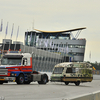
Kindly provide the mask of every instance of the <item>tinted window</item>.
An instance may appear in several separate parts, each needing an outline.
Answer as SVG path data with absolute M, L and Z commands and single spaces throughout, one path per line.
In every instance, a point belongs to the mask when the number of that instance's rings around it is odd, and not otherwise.
M 62 74 L 64 68 L 62 67 L 55 67 L 54 71 L 52 72 L 55 74 Z

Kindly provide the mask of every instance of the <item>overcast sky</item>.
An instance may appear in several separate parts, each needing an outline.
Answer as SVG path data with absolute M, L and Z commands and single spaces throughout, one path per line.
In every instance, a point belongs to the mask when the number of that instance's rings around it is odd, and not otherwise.
M 94 61 L 100 62 L 100 0 L 0 0 L 0 20 L 3 19 L 3 30 L 4 31 L 0 32 L 0 42 L 2 42 L 2 40 L 5 36 L 5 33 L 7 22 L 9 23 L 8 26 L 8 33 L 6 37 L 8 39 L 10 39 L 11 32 L 13 23 L 14 23 L 14 32 L 12 38 L 13 42 L 14 41 L 16 40 L 17 31 L 19 25 L 19 33 L 18 38 L 17 40 L 20 41 L 24 42 L 24 37 L 25 31 L 30 30 L 32 30 L 33 24 L 34 21 L 34 28 L 47 31 L 54 31 L 65 30 L 83 27 L 86 27 L 87 29 L 81 31 L 81 33 L 79 36 L 79 38 L 86 38 L 86 43 L 85 56 L 84 60 L 87 61 L 96 62 Z M 91 51 L 91 59 L 89 59 L 89 55 Z

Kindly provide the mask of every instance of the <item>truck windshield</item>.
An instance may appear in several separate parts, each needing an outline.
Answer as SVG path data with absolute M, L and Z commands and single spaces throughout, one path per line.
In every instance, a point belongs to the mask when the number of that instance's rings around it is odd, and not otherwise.
M 62 74 L 64 68 L 62 67 L 55 67 L 54 72 L 53 70 L 53 74 Z
M 21 60 L 23 59 L 19 58 L 15 58 L 17 59 L 13 58 L 3 58 L 1 61 L 1 65 L 21 65 Z

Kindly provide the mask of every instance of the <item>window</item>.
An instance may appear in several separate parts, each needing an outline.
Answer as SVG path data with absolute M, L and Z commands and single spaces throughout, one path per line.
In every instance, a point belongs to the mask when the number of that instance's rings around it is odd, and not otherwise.
M 50 36 L 50 39 L 55 39 L 57 37 L 53 36 Z
M 70 43 L 69 48 L 85 48 L 85 46 L 83 45 L 75 45 L 71 44 Z
M 63 46 L 62 42 L 60 45 L 59 43 L 59 47 L 63 47 Z
M 20 58 L 3 58 L 1 61 L 1 65 L 21 65 L 21 63 L 22 59 Z
M 69 39 L 69 37 L 59 36 L 58 38 L 60 39 L 67 40 Z
M 64 68 L 62 67 L 55 67 L 54 72 L 53 70 L 53 74 L 62 74 Z
M 76 73 L 76 69 L 74 68 L 72 68 L 72 72 L 75 73 Z
M 67 68 L 66 73 L 72 73 L 72 68 Z
M 23 58 L 23 65 L 27 65 L 27 58 Z

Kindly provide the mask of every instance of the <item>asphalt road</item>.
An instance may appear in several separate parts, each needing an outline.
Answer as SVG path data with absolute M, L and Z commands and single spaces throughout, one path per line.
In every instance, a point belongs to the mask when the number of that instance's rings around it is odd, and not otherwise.
M 27 85 L 18 85 L 14 82 L 9 83 L 5 83 L 2 85 L 0 85 L 0 97 L 5 98 L 4 100 L 62 100 L 66 99 L 67 100 L 69 98 L 85 94 L 94 92 L 100 90 L 100 80 L 93 80 L 92 82 L 82 83 L 81 82 L 80 86 L 75 86 L 74 83 L 70 83 L 70 84 L 66 86 L 65 84 L 60 82 L 61 83 L 55 82 L 49 82 L 48 84 L 44 85 L 38 85 L 38 83 L 36 82 L 32 82 L 31 84 Z

